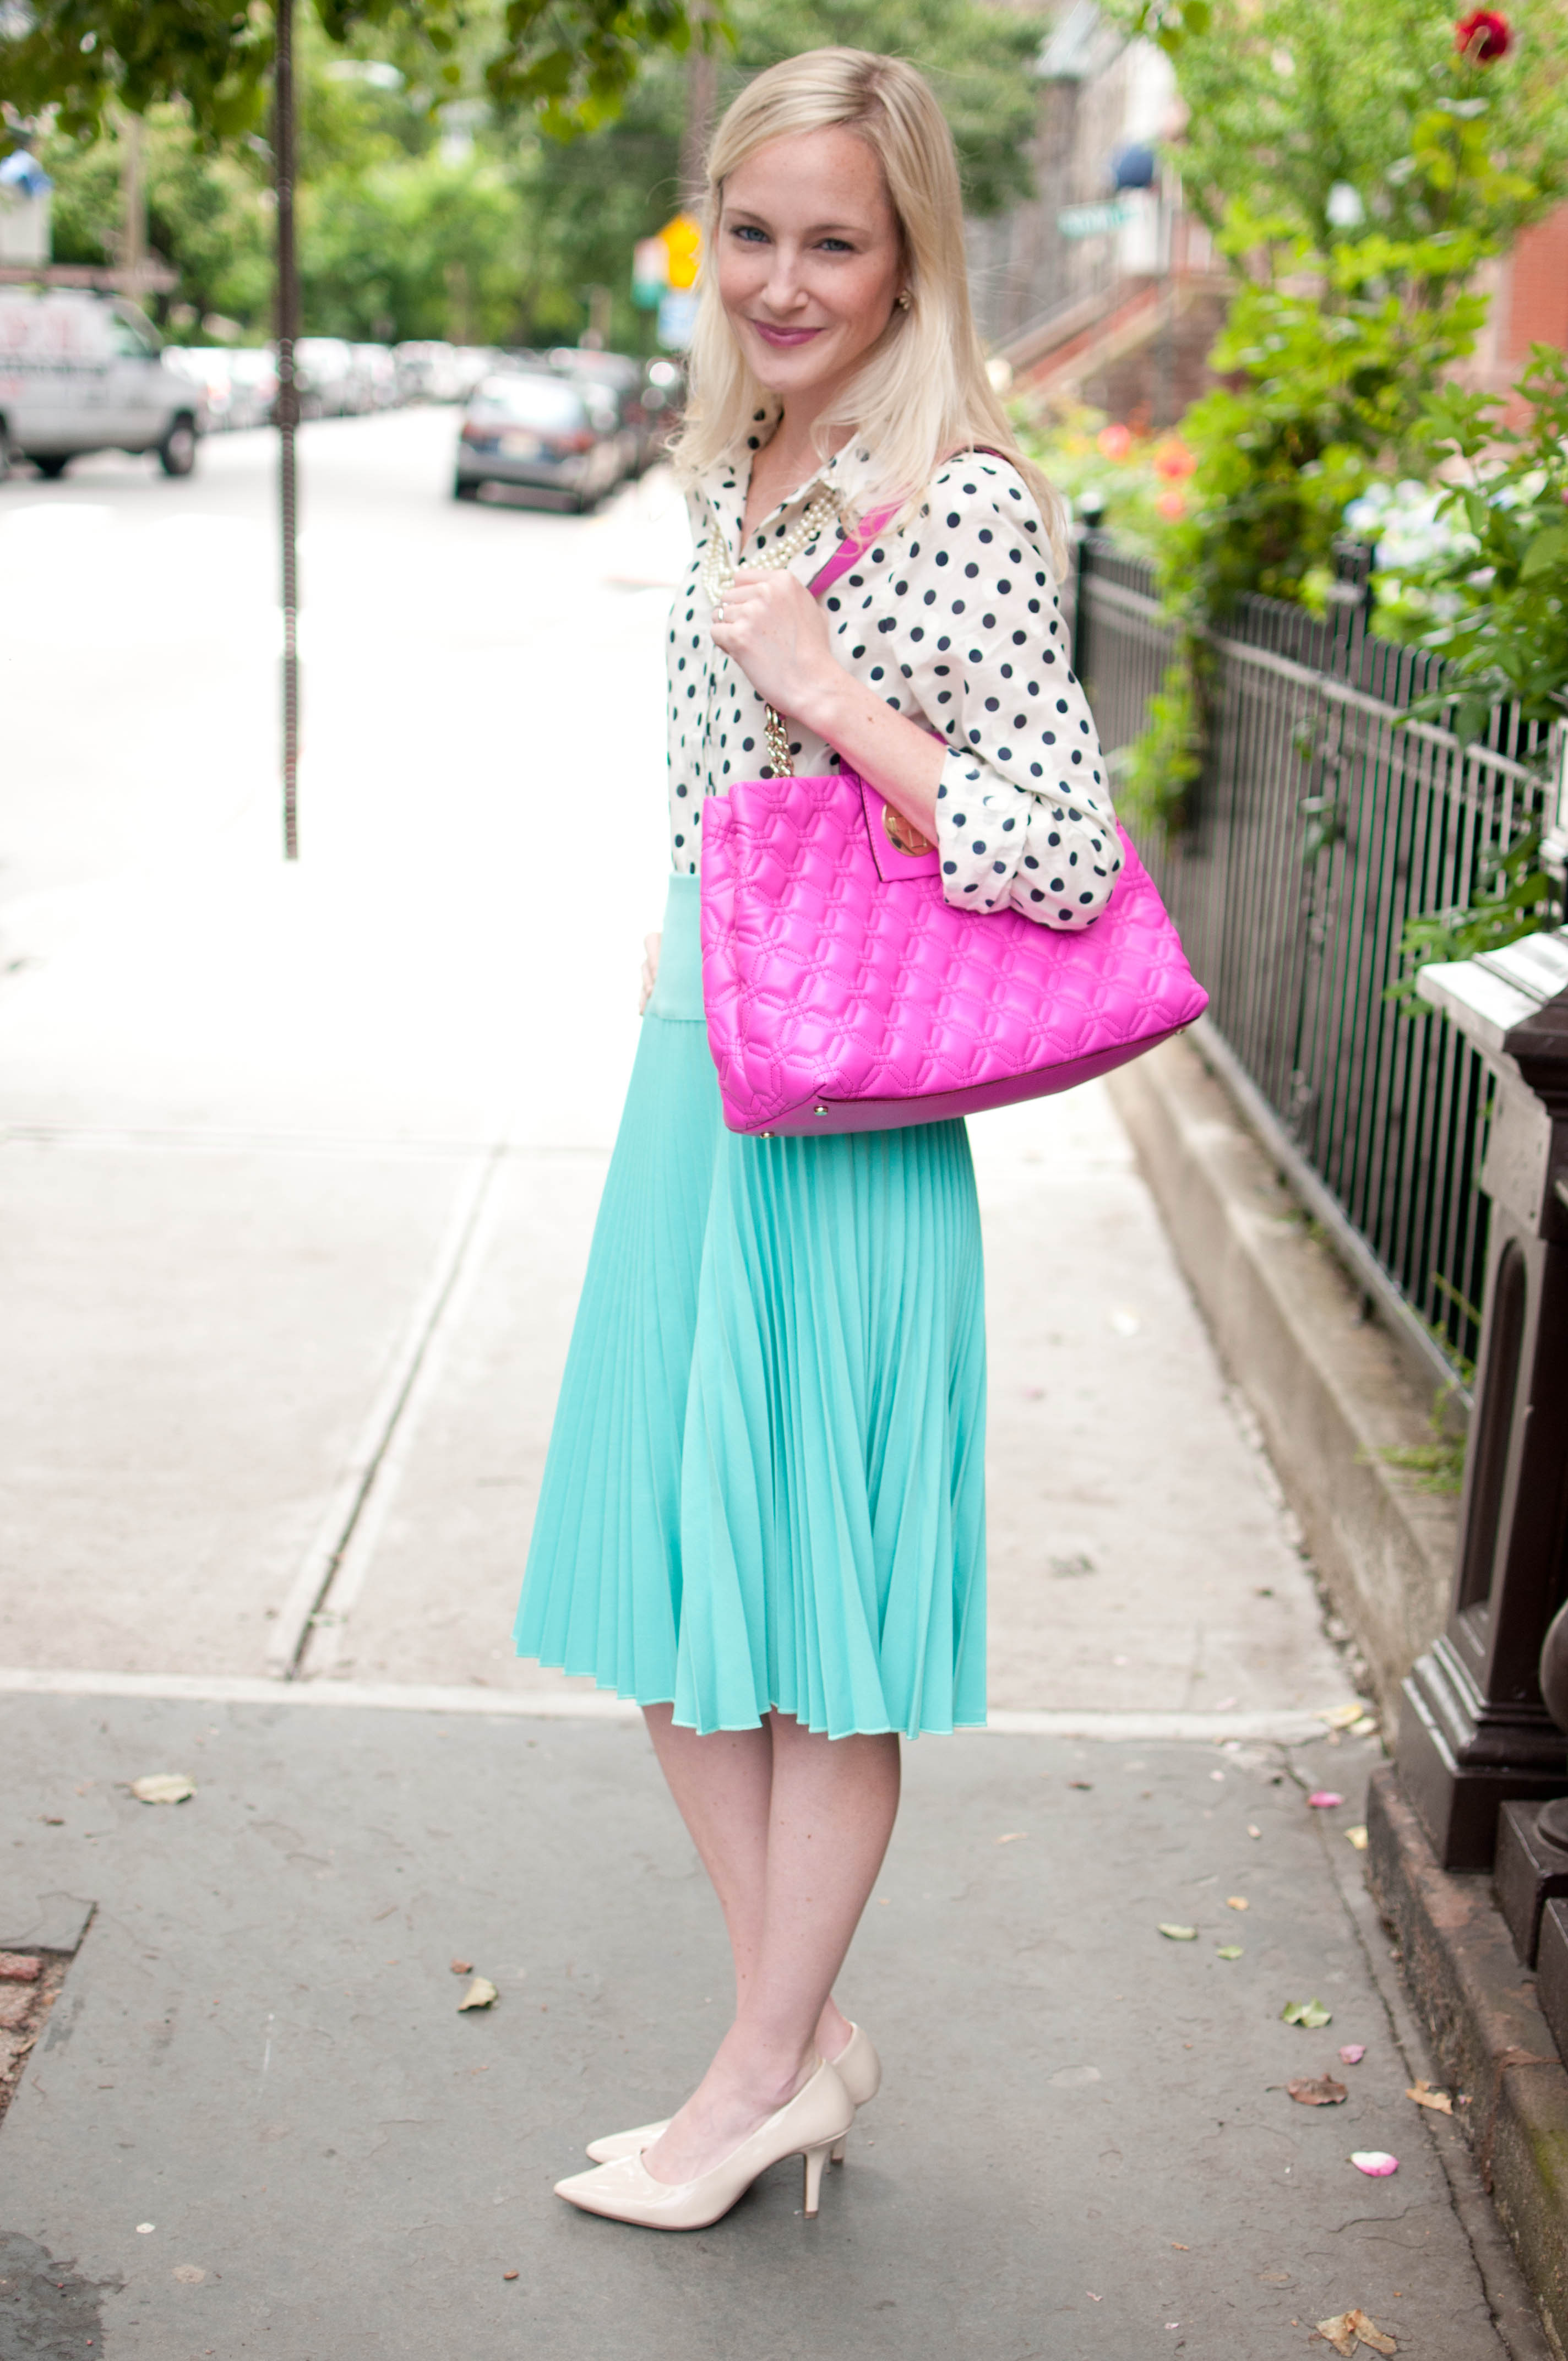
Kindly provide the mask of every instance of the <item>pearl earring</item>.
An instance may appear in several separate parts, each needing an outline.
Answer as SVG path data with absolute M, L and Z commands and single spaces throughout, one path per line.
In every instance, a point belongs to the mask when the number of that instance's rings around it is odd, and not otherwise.
M 906 311 L 910 308 L 912 301 L 911 291 L 907 289 L 901 291 L 896 299 L 896 308 Z

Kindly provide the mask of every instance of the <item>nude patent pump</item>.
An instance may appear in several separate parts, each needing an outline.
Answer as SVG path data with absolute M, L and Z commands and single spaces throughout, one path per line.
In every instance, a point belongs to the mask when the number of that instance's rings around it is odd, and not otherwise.
M 868 2033 L 851 2022 L 850 2039 L 844 2051 L 830 2062 L 857 2111 L 877 2094 L 882 2078 L 881 2061 Z M 597 2163 L 607 2163 L 626 2156 L 637 2156 L 663 2134 L 669 2119 L 663 2119 L 627 2131 L 602 2136 L 588 2143 L 586 2153 Z M 832 2161 L 844 2162 L 847 2136 L 839 2139 L 832 2149 Z
M 802 2089 L 715 2168 L 686 2184 L 665 2184 L 648 2173 L 640 2154 L 627 2154 L 555 2184 L 555 2193 L 582 2210 L 633 2224 L 665 2230 L 707 2228 L 728 2213 L 761 2174 L 787 2156 L 802 2154 L 805 2164 L 805 2212 L 808 2218 L 817 2214 L 823 2165 L 853 2120 L 854 2106 L 833 2066 L 820 2060 Z

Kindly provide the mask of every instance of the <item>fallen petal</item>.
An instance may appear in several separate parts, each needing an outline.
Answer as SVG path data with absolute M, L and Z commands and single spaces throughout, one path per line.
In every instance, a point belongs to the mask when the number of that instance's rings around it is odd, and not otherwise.
M 455 1956 L 450 1962 L 450 1971 L 456 1975 L 470 1975 L 473 1971 L 472 1962 Z
M 1234 1960 L 1244 1956 L 1244 1947 L 1237 1945 L 1216 1947 L 1216 1957 L 1225 1960 Z
M 1247 1898 L 1237 1896 L 1227 1897 L 1227 1906 L 1238 1912 L 1245 1912 L 1250 1907 Z
M 1353 2066 L 1361 2062 L 1366 2054 L 1365 2045 L 1352 2043 L 1342 2046 L 1338 2053 L 1342 2063 Z
M 491 1981 L 481 1976 L 476 1976 L 457 2005 L 459 2014 L 466 2010 L 487 2008 L 493 2004 L 499 1997 L 498 1988 Z
M 1311 1793 L 1307 1799 L 1310 1807 L 1322 1809 L 1333 1808 L 1342 1805 L 1344 1799 L 1342 1795 L 1331 1790 L 1319 1790 Z
M 1298 2103 L 1313 2106 L 1343 2103 L 1347 2095 L 1346 2087 L 1330 2075 L 1297 2079 L 1288 2081 L 1286 2088 L 1288 2096 Z
M 1380 2151 L 1357 2151 L 1352 2153 L 1349 2159 L 1358 2169 L 1369 2177 L 1388 2177 L 1398 2169 L 1398 2159 L 1388 2153 Z
M 1368 1831 L 1365 1823 L 1348 1828 L 1343 1832 L 1347 1841 L 1358 1851 L 1365 1851 L 1368 1842 Z
M 1246 1834 L 1250 1839 L 1261 1839 L 1261 1829 L 1254 1824 L 1247 1824 Z
M 1028 1832 L 1014 1831 L 999 1835 L 993 1841 L 999 1846 L 1024 1839 Z
M 1365 1707 L 1357 1700 L 1320 1711 L 1315 1717 L 1332 1729 L 1343 1729 L 1351 1726 L 1365 1716 Z
M 1190 1927 L 1161 1922 L 1157 1929 L 1164 1937 L 1174 1941 L 1187 1942 L 1196 1939 L 1197 1928 Z
M 130 1792 L 138 1800 L 148 1805 L 178 1804 L 193 1796 L 196 1792 L 194 1783 L 188 1777 L 181 1774 L 150 1774 L 130 1782 Z
M 1406 2095 L 1420 2106 L 1452 2116 L 1453 2104 L 1447 2092 L 1431 2086 L 1426 2079 L 1421 2079 L 1406 2090 Z

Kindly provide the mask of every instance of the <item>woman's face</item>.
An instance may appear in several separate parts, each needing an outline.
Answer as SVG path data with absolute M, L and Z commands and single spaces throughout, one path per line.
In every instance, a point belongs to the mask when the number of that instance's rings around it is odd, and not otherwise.
M 876 157 L 865 141 L 841 126 L 779 138 L 754 151 L 725 181 L 718 242 L 718 286 L 731 328 L 757 379 L 788 404 L 805 404 L 814 415 L 850 379 L 885 329 L 905 279 L 901 240 Z

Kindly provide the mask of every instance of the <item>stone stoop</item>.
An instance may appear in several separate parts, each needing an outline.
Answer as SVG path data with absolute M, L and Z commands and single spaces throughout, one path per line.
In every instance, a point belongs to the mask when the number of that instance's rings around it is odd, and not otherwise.
M 1512 2242 L 1558 2353 L 1568 2354 L 1568 2076 L 1537 1999 L 1536 1976 L 1520 1965 L 1486 1872 L 1444 1872 L 1390 1765 L 1374 1773 L 1368 1795 L 1366 1882 L 1398 1948 L 1406 1985 L 1494 2205 Z

